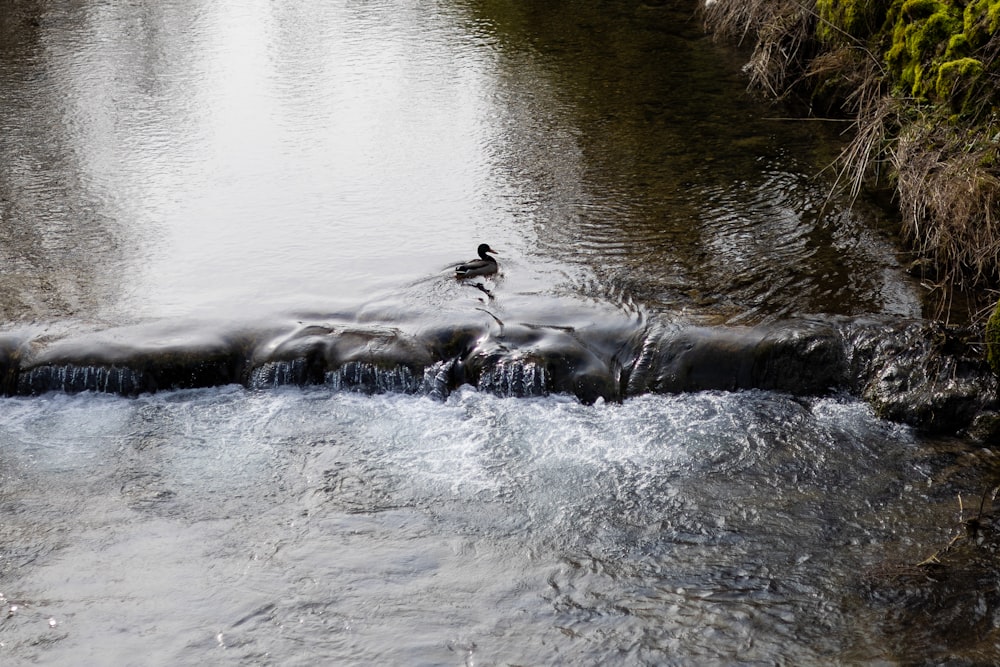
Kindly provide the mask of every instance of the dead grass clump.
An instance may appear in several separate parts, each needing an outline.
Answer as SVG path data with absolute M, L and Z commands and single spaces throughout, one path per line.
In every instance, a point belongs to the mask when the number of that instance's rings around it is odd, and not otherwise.
M 843 47 L 818 57 L 814 60 L 809 73 L 814 78 L 836 76 L 839 80 L 838 86 L 847 91 L 843 96 L 842 110 L 854 119 L 851 125 L 852 138 L 841 152 L 837 160 L 838 176 L 834 187 L 845 185 L 849 188 L 852 200 L 856 199 L 867 182 L 881 183 L 891 162 L 892 140 L 899 130 L 902 106 L 898 99 L 885 94 L 885 79 L 880 65 L 866 53 L 852 47 Z
M 936 292 L 940 316 L 948 309 L 954 294 L 994 284 L 1000 277 L 1000 120 L 991 110 L 995 101 L 998 81 L 995 72 L 1000 50 L 1000 39 L 992 39 L 984 51 L 987 72 L 973 98 L 979 106 L 969 106 L 964 117 L 948 116 L 946 109 L 916 106 L 910 99 L 889 95 L 882 66 L 870 58 L 857 57 L 853 66 L 847 57 L 833 53 L 817 58 L 821 65 L 829 58 L 832 64 L 813 67 L 821 72 L 840 66 L 854 88 L 845 101 L 844 110 L 854 116 L 853 136 L 839 157 L 838 184 L 848 184 L 852 197 L 856 198 L 866 183 L 894 182 L 897 202 L 902 215 L 903 233 L 917 253 L 934 267 L 934 275 L 924 277 Z
M 703 7 L 706 28 L 717 37 L 730 39 L 742 44 L 746 39 L 756 40 L 752 56 L 744 68 L 750 79 L 750 87 L 763 89 L 776 98 L 784 97 L 801 76 L 811 44 L 816 13 L 814 0 L 799 2 L 792 0 L 750 0 L 743 2 L 728 0 L 707 0 Z
M 1000 179 L 998 174 L 996 137 L 1000 128 L 991 123 L 973 130 L 962 130 L 958 126 L 936 122 L 916 122 L 905 125 L 898 138 L 892 156 L 905 233 L 921 254 L 931 258 L 941 273 L 938 284 L 948 293 L 952 288 L 973 287 L 995 281 L 1000 275 Z

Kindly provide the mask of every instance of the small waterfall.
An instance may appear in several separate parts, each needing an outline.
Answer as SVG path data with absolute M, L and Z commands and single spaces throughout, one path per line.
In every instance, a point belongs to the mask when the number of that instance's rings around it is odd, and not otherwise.
M 484 369 L 477 384 L 478 390 L 489 392 L 502 397 L 524 397 L 543 396 L 548 393 L 548 381 L 545 366 L 533 360 L 517 359 L 501 359 L 490 368 Z
M 247 385 L 250 389 L 269 389 L 284 386 L 303 386 L 311 384 L 323 384 L 337 391 L 353 391 L 365 393 L 394 393 L 423 394 L 439 400 L 447 399 L 454 385 L 457 360 L 453 359 L 437 362 L 423 369 L 422 374 L 416 373 L 407 366 L 384 367 L 368 362 L 349 362 L 336 369 L 324 372 L 321 381 L 316 378 L 316 370 L 314 364 L 303 358 L 268 362 L 253 369 L 250 374 Z
M 124 395 L 135 395 L 144 390 L 147 385 L 145 374 L 140 370 L 119 366 L 93 366 L 60 365 L 56 366 L 39 366 L 19 374 L 17 381 L 17 395 L 36 395 L 51 391 L 60 391 L 68 393 L 91 391 Z
M 253 369 L 250 374 L 248 385 L 251 389 L 260 389 L 275 388 L 290 385 L 304 385 L 309 383 L 309 365 L 305 359 L 299 358 L 294 360 L 268 362 Z
M 247 385 L 253 389 L 265 389 L 291 385 L 302 386 L 313 384 L 324 384 L 336 391 L 356 391 L 364 393 L 419 393 L 431 390 L 436 383 L 433 375 L 427 377 L 434 367 L 428 368 L 423 374 L 417 375 L 407 366 L 397 366 L 385 367 L 374 363 L 353 361 L 345 363 L 338 368 L 319 373 L 315 363 L 303 358 L 268 362 L 251 370 Z
M 37 395 L 52 391 L 71 393 L 90 391 L 131 396 L 147 392 L 239 384 L 255 389 L 318 384 L 339 392 L 420 394 L 443 400 L 458 387 L 469 383 L 481 391 L 504 397 L 534 397 L 565 392 L 588 404 L 599 399 L 616 401 L 643 394 L 757 389 L 810 397 L 848 391 L 867 400 L 881 417 L 937 432 L 955 432 L 978 423 L 993 434 L 1000 410 L 998 380 L 964 333 L 919 321 L 869 318 L 850 320 L 798 320 L 757 327 L 672 326 L 652 324 L 645 328 L 576 329 L 508 323 L 497 336 L 490 330 L 458 325 L 416 333 L 376 326 L 356 326 L 344 331 L 302 324 L 280 337 L 270 330 L 257 338 L 248 334 L 168 339 L 168 346 L 157 333 L 145 341 L 140 331 L 111 331 L 101 337 L 47 341 L 14 336 L 0 337 L 0 392 L 4 395 Z
M 366 393 L 418 393 L 424 389 L 424 375 L 417 376 L 410 368 L 405 366 L 381 367 L 373 363 L 352 361 L 344 364 L 337 369 L 326 373 L 325 383 L 337 391 L 358 391 Z
M 437 400 L 445 400 L 450 393 L 453 385 L 453 380 L 456 370 L 457 360 L 453 359 L 445 361 L 440 361 L 424 369 L 423 388 L 423 393 Z

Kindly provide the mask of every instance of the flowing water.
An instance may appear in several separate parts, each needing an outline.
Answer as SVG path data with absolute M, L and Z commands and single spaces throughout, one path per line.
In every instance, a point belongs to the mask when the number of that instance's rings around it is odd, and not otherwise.
M 903 272 L 880 212 L 830 195 L 837 131 L 795 121 L 744 93 L 739 54 L 704 37 L 692 3 L 395 0 L 306 2 L 143 0 L 127 3 L 9 0 L 0 6 L 0 314 L 5 332 L 40 345 L 98 331 L 106 349 L 145 338 L 191 345 L 247 327 L 299 325 L 329 333 L 347 321 L 383 333 L 450 322 L 519 323 L 576 337 L 600 327 L 755 325 L 808 316 L 920 318 L 920 290 Z M 773 391 L 702 391 L 590 404 L 545 391 L 545 375 L 516 378 L 540 391 L 407 392 L 410 375 L 379 376 L 381 394 L 352 392 L 345 372 L 306 388 L 272 380 L 289 365 L 251 383 L 120 397 L 87 392 L 0 399 L 0 660 L 7 664 L 901 664 L 944 655 L 992 661 L 991 649 L 910 622 L 866 592 L 868 574 L 890 563 L 918 561 L 948 541 L 957 517 L 956 493 L 978 493 L 995 464 L 970 441 L 928 437 L 876 417 L 868 405 L 848 395 L 795 396 Z M 484 240 L 499 249 L 503 275 L 478 287 L 452 279 L 450 269 Z

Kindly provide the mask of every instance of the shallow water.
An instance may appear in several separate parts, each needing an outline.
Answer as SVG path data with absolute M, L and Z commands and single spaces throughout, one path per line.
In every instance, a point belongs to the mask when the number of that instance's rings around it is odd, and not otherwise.
M 802 401 L 762 392 L 641 397 L 619 405 L 584 406 L 570 399 L 502 399 L 470 390 L 455 394 L 444 404 L 424 398 L 287 390 L 259 393 L 235 389 L 160 394 L 133 400 L 85 395 L 5 400 L 0 421 L 4 485 L 6 597 L 20 608 L 1 627 L 5 651 L 22 660 L 127 664 L 146 653 L 154 664 L 265 662 L 296 665 L 320 658 L 355 664 L 754 663 L 825 664 L 890 658 L 859 599 L 862 573 L 891 556 L 921 554 L 925 544 L 944 539 L 952 508 L 935 495 L 930 480 L 942 470 L 907 429 L 876 420 L 862 404 L 829 399 Z
M 877 210 L 832 196 L 826 167 L 839 148 L 836 131 L 777 119 L 785 113 L 745 95 L 739 54 L 709 41 L 689 3 L 546 3 L 528 8 L 487 1 L 279 3 L 187 0 L 53 3 L 16 0 L 0 14 L 0 323 L 24 355 L 80 340 L 87 355 L 146 346 L 168 350 L 241 344 L 233 332 L 361 327 L 366 332 L 428 331 L 451 322 L 546 332 L 587 344 L 586 334 L 654 326 L 770 323 L 798 315 L 920 317 L 922 293 L 900 269 L 897 248 Z M 0 399 L 0 631 L 0 656 L 15 663 L 170 664 L 895 664 L 964 653 L 923 624 L 893 626 L 865 590 L 866 577 L 887 563 L 920 561 L 954 534 L 956 493 L 979 494 L 994 472 L 990 454 L 968 441 L 928 438 L 874 416 L 869 406 L 847 395 L 793 397 L 776 391 L 701 392 L 586 405 L 561 395 L 514 400 L 465 387 L 442 397 L 352 393 L 347 382 L 276 388 L 261 382 L 124 398 L 89 393 Z M 501 250 L 502 275 L 479 289 L 452 280 L 450 268 L 484 240 Z

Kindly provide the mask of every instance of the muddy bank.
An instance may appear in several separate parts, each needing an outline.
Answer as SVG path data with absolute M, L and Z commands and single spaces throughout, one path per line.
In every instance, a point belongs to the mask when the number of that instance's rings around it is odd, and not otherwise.
M 205 322 L 169 322 L 56 336 L 28 330 L 8 333 L 0 339 L 0 365 L 5 396 L 30 396 L 50 392 L 97 391 L 131 396 L 146 392 L 236 384 L 257 390 L 286 385 L 327 385 L 336 390 L 425 394 L 442 398 L 463 384 L 503 396 L 522 397 L 565 392 L 585 402 L 620 401 L 639 394 L 762 389 L 806 396 L 846 393 L 868 400 L 881 416 L 934 432 L 959 432 L 996 409 L 997 379 L 956 331 L 919 321 L 880 319 L 792 320 L 773 325 L 746 328 L 690 326 L 655 321 L 624 319 L 586 326 L 504 321 L 480 311 L 463 320 L 352 321 L 349 317 L 284 320 L 268 324 L 240 325 Z

